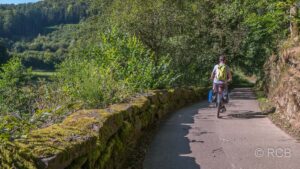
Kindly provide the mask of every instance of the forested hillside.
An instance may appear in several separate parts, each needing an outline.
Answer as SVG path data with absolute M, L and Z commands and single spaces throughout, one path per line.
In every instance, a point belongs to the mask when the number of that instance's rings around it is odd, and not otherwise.
M 73 23 L 77 23 L 88 15 L 88 5 L 85 1 L 69 0 L 62 1 L 58 0 L 48 0 L 35 3 L 28 4 L 14 5 L 0 5 L 0 36 L 6 38 L 12 39 L 29 38 L 33 37 L 41 33 L 46 33 L 51 30 L 44 29 L 47 27 L 60 24 Z
M 85 19 L 89 14 L 89 6 L 87 1 L 67 0 L 69 1 L 50 0 L 42 1 L 35 3 L 15 5 L 0 5 L 0 46 L 5 47 L 13 55 L 17 54 L 23 58 L 26 66 L 44 70 L 53 70 L 55 64 L 59 63 L 66 55 L 66 51 L 74 39 L 74 33 L 76 33 L 76 24 Z M 64 24 L 75 24 L 74 29 L 71 25 L 64 26 Z
M 75 43 L 78 38 L 77 34 L 80 27 L 80 24 L 60 24 L 62 25 L 57 25 L 45 28 L 52 31 L 46 34 L 40 34 L 31 40 L 28 41 L 24 40 L 16 41 L 10 49 L 12 55 L 17 55 L 23 59 L 23 62 L 26 67 L 31 67 L 34 69 L 44 70 L 48 70 L 52 71 L 55 69 L 55 65 L 60 63 L 67 56 L 69 49 L 73 48 Z
M 88 1 L 72 0 L 65 1 L 55 0 L 47 0 L 36 3 L 25 5 L 0 5 L 0 35 L 3 39 L 0 48 L 0 54 L 2 66 L 0 76 L 0 125 L 1 137 L 5 139 L 12 139 L 20 137 L 25 137 L 27 132 L 34 128 L 47 126 L 58 122 L 78 108 L 96 108 L 103 107 L 115 102 L 121 101 L 149 89 L 153 89 L 192 85 L 205 86 L 210 84 L 209 75 L 220 54 L 227 55 L 229 65 L 234 71 L 238 71 L 248 75 L 254 75 L 259 78 L 264 78 L 263 65 L 270 55 L 278 52 L 278 45 L 285 43 L 290 34 L 290 22 L 297 25 L 298 21 L 297 17 L 290 17 L 291 6 L 295 5 L 296 1 L 262 0 L 247 1 L 237 0 L 226 1 L 186 0 L 173 1 L 169 0 L 92 0 Z M 56 71 L 46 80 L 33 80 L 34 72 L 30 68 Z

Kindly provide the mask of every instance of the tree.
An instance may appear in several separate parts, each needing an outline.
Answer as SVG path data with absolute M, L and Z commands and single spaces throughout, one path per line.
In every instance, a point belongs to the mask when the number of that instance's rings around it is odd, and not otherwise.
M 0 35 L 3 37 L 21 39 L 19 38 L 34 36 L 40 33 L 43 33 L 44 28 L 50 26 L 59 24 L 74 23 L 78 23 L 82 19 L 83 19 L 87 16 L 88 2 L 80 1 L 76 0 L 56 1 L 52 1 L 41 1 L 37 3 L 26 4 L 14 5 L 0 5 Z
M 5 45 L 0 42 L 0 65 L 6 63 L 9 59 L 9 55 L 7 51 L 7 48 L 4 46 Z

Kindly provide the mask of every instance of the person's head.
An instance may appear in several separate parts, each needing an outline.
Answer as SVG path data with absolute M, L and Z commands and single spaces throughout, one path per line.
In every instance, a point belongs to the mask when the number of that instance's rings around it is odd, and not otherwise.
M 221 55 L 219 58 L 219 62 L 221 63 L 225 63 L 226 61 L 226 56 L 225 55 Z

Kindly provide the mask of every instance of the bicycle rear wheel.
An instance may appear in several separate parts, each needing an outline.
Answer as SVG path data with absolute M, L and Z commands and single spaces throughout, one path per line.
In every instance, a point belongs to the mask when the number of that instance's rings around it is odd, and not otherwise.
M 218 94 L 217 99 L 217 105 L 216 103 L 217 107 L 217 118 L 220 118 L 220 114 L 222 110 L 221 111 L 222 107 L 222 98 L 221 94 Z

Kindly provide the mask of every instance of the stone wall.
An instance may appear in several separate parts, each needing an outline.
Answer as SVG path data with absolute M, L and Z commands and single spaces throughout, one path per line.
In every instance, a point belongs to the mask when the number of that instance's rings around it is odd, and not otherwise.
M 289 131 L 295 132 L 299 131 L 300 127 L 300 47 L 290 49 L 286 50 L 278 56 L 273 55 L 265 65 L 267 78 L 265 80 L 266 84 L 267 84 L 265 89 L 268 93 L 268 97 L 276 108 L 276 113 L 274 114 L 275 122 L 279 122 L 281 126 L 289 129 Z
M 128 103 L 124 103 L 112 105 L 106 109 L 88 110 L 81 110 L 74 113 L 65 119 L 62 123 L 53 125 L 47 128 L 35 130 L 30 133 L 26 139 L 18 140 L 13 143 L 0 146 L 0 161 L 1 169 L 15 168 L 38 169 L 78 169 L 82 168 L 87 169 L 121 169 L 124 162 L 129 155 L 128 150 L 133 147 L 147 127 L 160 119 L 167 114 L 186 105 L 204 98 L 207 91 L 205 88 L 179 88 L 177 89 L 152 91 L 146 94 L 138 96 Z

